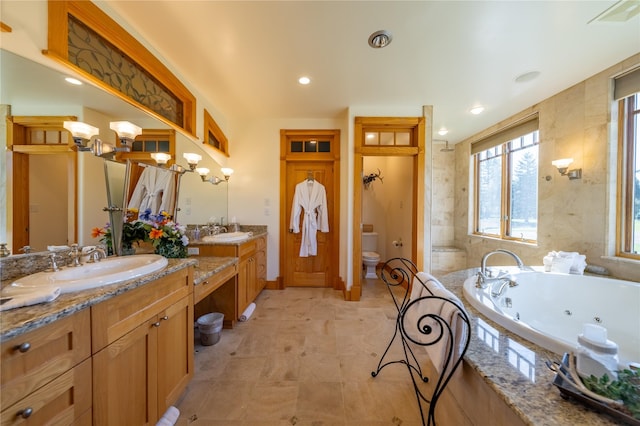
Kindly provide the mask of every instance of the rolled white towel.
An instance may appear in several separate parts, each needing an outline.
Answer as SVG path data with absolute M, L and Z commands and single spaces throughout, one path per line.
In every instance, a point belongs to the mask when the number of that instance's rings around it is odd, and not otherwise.
M 256 307 L 256 304 L 252 302 L 245 310 L 241 315 L 239 318 L 239 321 L 244 322 L 248 320 L 250 320 L 249 319 L 253 313 Z
M 0 301 L 0 311 L 8 310 L 43 303 L 50 302 L 54 300 L 60 295 L 61 291 L 60 287 L 48 286 L 44 285 L 39 287 L 24 287 L 24 288 L 9 286 L 2 290 Z
M 170 406 L 164 414 L 159 420 L 156 424 L 156 426 L 174 426 L 177 421 L 180 415 L 180 411 L 174 406 Z

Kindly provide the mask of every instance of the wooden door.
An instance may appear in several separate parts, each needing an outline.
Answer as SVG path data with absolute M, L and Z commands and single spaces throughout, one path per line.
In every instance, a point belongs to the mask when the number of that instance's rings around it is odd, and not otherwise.
M 280 273 L 278 288 L 289 286 L 316 287 L 331 287 L 344 290 L 343 282 L 339 276 L 340 248 L 339 244 L 340 226 L 340 130 L 334 129 L 306 130 L 281 129 L 280 134 L 281 145 L 280 188 Z M 316 232 L 317 245 L 316 256 L 300 257 L 300 248 L 302 233 L 290 233 L 293 199 L 296 185 L 305 181 L 310 177 L 322 185 L 326 194 L 328 224 L 329 232 Z M 302 216 L 299 220 L 302 224 Z
M 315 287 L 331 287 L 332 268 L 336 265 L 331 264 L 332 243 L 335 232 L 330 223 L 328 233 L 318 231 L 316 235 L 317 245 L 317 256 L 300 257 L 300 248 L 302 240 L 302 225 L 304 218 L 304 211 L 298 219 L 298 225 L 300 232 L 296 233 L 288 232 L 285 242 L 285 252 L 286 266 L 284 279 L 287 286 Z M 287 229 L 290 229 L 293 200 L 296 186 L 300 183 L 307 184 L 308 177 L 325 186 L 327 201 L 327 212 L 332 215 L 334 200 L 333 162 L 304 161 L 287 163 L 285 196 L 286 200 L 285 213 L 287 217 Z

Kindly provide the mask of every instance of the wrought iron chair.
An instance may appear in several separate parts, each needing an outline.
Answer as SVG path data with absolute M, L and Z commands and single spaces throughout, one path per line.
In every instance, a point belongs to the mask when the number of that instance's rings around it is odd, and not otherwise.
M 402 258 L 392 258 L 383 265 L 380 275 L 387 287 L 398 312 L 394 333 L 381 358 L 375 371 L 371 373 L 374 378 L 386 367 L 393 364 L 404 364 L 409 372 L 414 389 L 423 425 L 436 426 L 435 411 L 436 405 L 445 388 L 460 365 L 468 347 L 471 332 L 469 319 L 460 300 L 441 285 L 433 276 L 419 271 L 412 261 Z M 435 381 L 431 381 L 432 391 L 423 384 L 429 382 L 429 378 L 423 374 L 420 359 L 432 358 L 438 375 Z M 402 359 L 388 359 L 394 343 L 402 348 Z

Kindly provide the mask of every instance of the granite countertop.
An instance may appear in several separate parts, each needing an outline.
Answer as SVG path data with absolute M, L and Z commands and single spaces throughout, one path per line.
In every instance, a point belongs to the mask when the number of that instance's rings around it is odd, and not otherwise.
M 194 270 L 194 285 L 199 285 L 207 279 L 219 272 L 230 266 L 238 263 L 238 258 L 234 257 L 210 257 L 204 256 L 202 257 L 196 257 L 197 263 Z
M 552 384 L 556 374 L 546 366 L 545 361 L 560 361 L 562 356 L 558 355 L 517 336 L 479 313 L 463 296 L 463 284 L 467 278 L 476 274 L 478 267 L 451 273 L 439 278 L 442 283 L 462 300 L 468 313 L 472 329 L 470 345 L 465 355 L 465 362 L 474 369 L 523 420 L 527 424 L 539 426 L 576 425 L 586 426 L 605 425 L 617 425 L 622 423 L 607 415 L 598 413 L 581 403 L 563 399 L 558 388 Z M 486 337 L 481 338 L 479 332 Z
M 216 273 L 233 264 L 237 263 L 238 259 L 234 257 L 194 257 L 185 259 L 168 259 L 168 265 L 160 271 L 120 283 L 105 286 L 94 289 L 64 294 L 60 295 L 55 301 L 0 312 L 0 343 L 50 323 L 108 299 L 139 287 L 145 284 L 187 267 L 194 266 L 194 286 L 199 284 Z M 2 286 L 9 284 L 15 279 L 2 281 Z

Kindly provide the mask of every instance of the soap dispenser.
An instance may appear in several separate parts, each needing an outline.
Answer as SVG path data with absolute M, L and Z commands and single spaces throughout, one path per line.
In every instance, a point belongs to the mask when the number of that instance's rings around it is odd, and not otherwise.
M 612 381 L 617 379 L 618 361 L 618 345 L 607 338 L 607 329 L 598 325 L 588 323 L 583 325 L 583 332 L 577 336 L 578 344 L 576 358 L 576 367 L 579 375 L 583 377 L 589 377 L 592 375 L 600 379 L 606 373 Z

